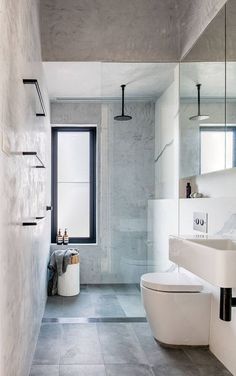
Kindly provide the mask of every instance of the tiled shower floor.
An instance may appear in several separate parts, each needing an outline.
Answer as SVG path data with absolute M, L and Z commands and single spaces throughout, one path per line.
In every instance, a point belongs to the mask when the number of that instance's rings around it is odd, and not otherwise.
M 74 317 L 84 317 L 88 318 L 107 317 L 145 317 L 145 313 L 142 305 L 139 286 L 135 284 L 118 284 L 114 285 L 82 285 L 80 295 L 73 297 L 64 297 L 58 296 L 48 297 L 44 318 Z
M 59 296 L 49 297 L 31 369 L 30 376 L 227 376 L 231 375 L 209 350 L 201 348 L 182 349 L 178 348 L 169 349 L 161 347 L 153 338 L 148 325 L 145 321 L 145 314 L 141 302 L 139 285 L 82 285 L 80 296 L 63 298 Z M 93 318 L 94 322 L 82 323 L 81 319 Z

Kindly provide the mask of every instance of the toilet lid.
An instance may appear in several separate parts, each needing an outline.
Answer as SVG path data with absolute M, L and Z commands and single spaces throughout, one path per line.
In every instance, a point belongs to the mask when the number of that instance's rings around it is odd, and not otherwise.
M 149 273 L 142 275 L 141 280 L 141 284 L 145 287 L 154 290 L 158 291 L 171 292 L 198 292 L 202 291 L 203 287 L 202 285 L 191 279 L 186 275 L 182 273 L 169 272 L 163 272 L 161 273 Z

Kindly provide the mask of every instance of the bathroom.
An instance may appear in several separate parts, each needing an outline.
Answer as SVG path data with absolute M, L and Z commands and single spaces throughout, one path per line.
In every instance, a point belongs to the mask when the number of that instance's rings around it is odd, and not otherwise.
M 219 286 L 196 272 L 175 260 L 169 245 L 170 236 L 176 236 L 178 242 L 196 235 L 202 240 L 212 237 L 235 238 L 236 215 L 234 135 L 235 119 L 235 22 L 236 0 L 190 0 L 122 1 L 122 6 L 113 0 L 112 5 L 106 0 L 93 1 L 27 0 L 3 0 L 0 5 L 1 129 L 1 232 L 2 236 L 0 286 L 1 297 L 0 314 L 0 376 L 146 375 L 179 376 L 236 375 L 235 349 L 236 339 L 235 309 L 226 312 L 230 317 L 219 317 L 221 303 Z M 204 332 L 205 342 L 192 347 L 172 342 L 165 348 L 154 331 L 139 281 L 146 273 L 183 274 L 207 291 L 209 308 L 204 318 L 209 325 Z M 59 169 L 67 178 L 75 168 L 70 136 L 75 131 L 79 134 L 86 133 L 95 135 L 93 146 L 93 165 L 88 164 L 91 181 L 78 182 L 90 185 L 89 201 L 94 210 L 81 215 L 79 208 L 84 202 L 68 198 L 72 191 L 60 188 L 65 183 L 54 173 Z M 47 296 L 49 258 L 54 251 L 69 248 L 79 249 L 80 293 L 75 296 Z M 56 245 L 57 227 L 68 228 L 69 245 Z M 79 220 L 81 232 L 85 227 L 85 216 L 90 235 L 74 234 L 73 222 Z M 124 92 L 124 114 L 133 117 L 126 121 L 114 120 L 122 111 L 122 84 L 126 84 Z M 204 232 L 193 229 L 201 215 L 206 223 Z M 204 325 L 196 319 L 192 334 L 203 331 Z M 191 184 L 192 198 L 186 198 L 186 184 Z M 200 114 L 207 117 L 202 120 L 193 121 L 189 118 Z M 55 142 L 55 137 L 62 139 L 61 148 Z M 199 110 L 197 84 L 201 84 L 199 96 Z M 197 306 L 194 295 L 192 310 Z

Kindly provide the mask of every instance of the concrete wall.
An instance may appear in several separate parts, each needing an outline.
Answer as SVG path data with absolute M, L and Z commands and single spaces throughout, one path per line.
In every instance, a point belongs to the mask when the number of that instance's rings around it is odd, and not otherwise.
M 97 146 L 98 161 L 97 166 L 97 178 L 98 228 L 97 245 L 79 245 L 81 256 L 81 283 L 124 283 L 129 282 L 138 283 L 141 274 L 146 271 L 147 255 L 147 215 L 148 199 L 154 198 L 154 104 L 150 102 L 127 102 L 125 106 L 126 112 L 134 117 L 131 121 L 123 122 L 114 121 L 113 117 L 121 112 L 120 103 L 99 104 L 95 103 L 51 103 L 51 124 L 97 124 L 98 141 Z
M 46 298 L 46 282 L 47 260 L 49 249 L 50 213 L 46 214 L 45 208 L 50 202 L 50 143 L 49 110 L 48 101 L 43 78 L 40 48 L 39 19 L 39 2 L 35 0 L 2 0 L 0 4 L 0 33 L 1 37 L 0 50 L 0 132 L 1 138 L 0 161 L 0 193 L 1 201 L 0 222 L 1 240 L 0 263 L 0 294 L 1 298 L 0 311 L 0 374 L 6 376 L 27 376 L 31 365 Z M 22 78 L 38 78 L 48 115 L 46 118 L 35 118 L 35 89 L 22 83 Z M 33 158 L 27 158 L 17 154 L 23 151 L 37 151 L 46 165 L 46 169 L 36 169 L 31 167 L 37 163 Z M 22 227 L 21 222 L 35 216 L 46 216 L 46 220 L 37 226 L 27 227 Z
M 148 208 L 148 263 L 149 271 L 165 271 L 169 269 L 171 265 L 168 258 L 168 239 L 169 233 L 178 233 L 178 135 L 179 121 L 178 117 L 179 113 L 179 68 L 178 65 L 175 69 L 174 79 L 172 83 L 155 103 L 155 196 L 155 200 L 150 200 Z
M 178 174 L 178 149 L 179 110 L 179 66 L 175 67 L 174 79 L 172 83 L 157 100 L 155 106 L 155 186 L 155 199 L 175 198 L 178 197 L 178 186 L 177 182 Z M 173 166 L 170 170 L 169 166 Z

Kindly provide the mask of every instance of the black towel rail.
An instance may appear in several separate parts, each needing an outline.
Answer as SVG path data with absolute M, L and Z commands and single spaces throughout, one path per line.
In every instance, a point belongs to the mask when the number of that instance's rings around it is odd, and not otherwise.
M 41 159 L 39 157 L 37 153 L 38 152 L 31 151 L 33 152 L 29 151 L 27 152 L 22 152 L 22 155 L 25 156 L 35 156 L 39 162 L 40 164 L 33 167 L 38 168 L 45 168 L 45 166 Z
M 46 218 L 44 217 L 39 216 L 34 218 L 36 219 L 33 221 L 28 221 L 22 222 L 22 226 L 34 226 L 38 225 L 38 223 L 42 221 L 42 220 Z
M 38 96 L 39 100 L 42 110 L 42 112 L 36 112 L 36 116 L 41 117 L 41 116 L 45 117 L 46 116 L 46 112 L 45 107 L 42 96 L 38 81 L 37 79 L 23 79 L 23 83 L 26 84 L 30 84 L 35 86 Z

